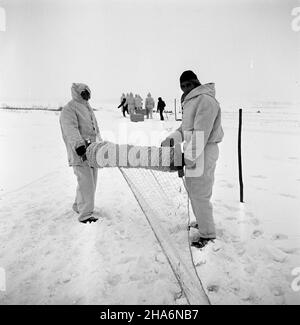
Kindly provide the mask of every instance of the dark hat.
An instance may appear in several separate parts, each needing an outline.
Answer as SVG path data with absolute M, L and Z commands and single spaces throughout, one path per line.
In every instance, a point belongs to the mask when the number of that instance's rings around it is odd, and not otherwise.
M 190 70 L 186 70 L 188 71 L 185 71 L 181 74 L 180 79 L 180 83 L 187 81 L 196 80 L 198 80 L 197 75 L 192 71 Z

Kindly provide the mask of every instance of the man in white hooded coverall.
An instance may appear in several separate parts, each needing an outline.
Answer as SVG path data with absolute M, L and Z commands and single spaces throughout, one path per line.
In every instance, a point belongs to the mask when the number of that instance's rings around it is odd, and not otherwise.
M 134 114 L 135 112 L 135 100 L 133 94 L 134 93 L 130 93 L 127 99 L 128 109 L 130 115 Z
M 75 201 L 73 205 L 73 210 L 80 215 L 78 219 L 82 223 L 98 221 L 98 219 L 94 214 L 94 201 L 97 182 L 97 177 L 98 169 L 89 166 L 85 156 L 87 144 L 101 140 L 97 121 L 92 108 L 88 102 L 91 95 L 91 91 L 87 85 L 74 82 L 71 88 L 72 99 L 67 105 L 63 107 L 60 117 L 60 123 L 64 142 L 67 150 L 69 166 L 72 166 L 78 182 Z
M 135 96 L 135 107 L 137 111 L 142 109 L 143 105 L 141 96 L 137 94 Z
M 189 70 L 182 73 L 180 80 L 180 86 L 183 92 L 182 101 L 183 111 L 182 124 L 174 133 L 170 135 L 162 142 L 162 146 L 173 146 L 173 144 L 184 142 L 184 147 L 185 179 L 187 188 L 200 236 L 197 240 L 192 242 L 192 246 L 202 248 L 211 240 L 216 239 L 216 232 L 213 217 L 213 208 L 210 202 L 214 180 L 214 175 L 216 164 L 219 154 L 218 143 L 221 142 L 224 135 L 221 124 L 221 112 L 219 104 L 215 98 L 215 88 L 213 83 L 201 85 L 196 75 Z
M 153 98 L 152 98 L 150 93 L 149 92 L 145 101 L 145 106 L 147 117 L 148 120 L 150 115 L 150 119 L 154 118 L 153 117 L 152 115 L 153 113 L 153 108 L 155 107 L 155 103 Z

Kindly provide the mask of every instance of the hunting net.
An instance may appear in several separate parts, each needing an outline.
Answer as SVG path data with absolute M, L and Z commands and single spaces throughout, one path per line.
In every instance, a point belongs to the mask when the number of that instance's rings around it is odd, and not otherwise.
M 191 220 L 188 196 L 182 179 L 178 177 L 177 173 L 165 173 L 160 171 L 145 169 L 133 169 L 119 168 L 132 191 L 168 260 L 171 267 L 187 299 L 190 304 L 209 304 L 209 301 L 204 291 L 193 262 L 193 258 L 189 241 L 189 236 L 188 227 Z

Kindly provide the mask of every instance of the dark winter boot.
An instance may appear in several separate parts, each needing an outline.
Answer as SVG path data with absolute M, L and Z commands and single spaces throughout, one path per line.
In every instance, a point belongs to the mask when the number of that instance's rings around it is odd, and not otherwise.
M 209 242 L 214 240 L 214 238 L 204 238 L 200 237 L 198 240 L 194 241 L 191 242 L 191 246 L 194 247 L 201 249 L 205 247 Z
M 78 221 L 82 223 L 90 223 L 98 221 L 98 218 L 91 214 L 83 217 L 82 216 L 78 218 Z
M 78 220 L 82 223 L 92 223 L 98 221 L 98 219 L 92 216 L 92 217 L 89 218 L 85 220 Z

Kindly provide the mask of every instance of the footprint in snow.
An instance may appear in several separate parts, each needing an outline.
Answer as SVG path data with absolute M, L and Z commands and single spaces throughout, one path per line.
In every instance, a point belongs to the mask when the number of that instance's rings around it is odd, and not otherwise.
M 263 231 L 258 229 L 257 229 L 255 230 L 254 230 L 252 234 L 252 238 L 256 238 L 260 237 L 263 233 Z
M 266 248 L 267 253 L 269 254 L 272 259 L 273 260 L 279 263 L 284 263 L 286 260 L 288 256 L 286 253 L 285 253 L 280 249 L 270 245 L 269 244 Z
M 252 293 L 245 295 L 242 299 L 242 300 L 251 304 L 257 304 L 257 301 L 259 301 L 259 298 L 254 294 L 256 293 Z
M 284 234 L 278 233 L 276 235 L 275 233 L 272 237 L 272 240 L 284 240 L 288 239 L 288 236 Z
M 284 193 L 279 193 L 280 196 L 294 199 L 297 199 L 297 197 L 293 195 Z
M 283 252 L 287 254 L 297 254 L 299 250 L 299 248 L 297 247 L 292 247 L 282 246 L 278 246 L 279 249 Z
M 217 285 L 212 284 L 212 285 L 207 286 L 207 289 L 209 293 L 216 293 L 218 292 L 220 287 Z

